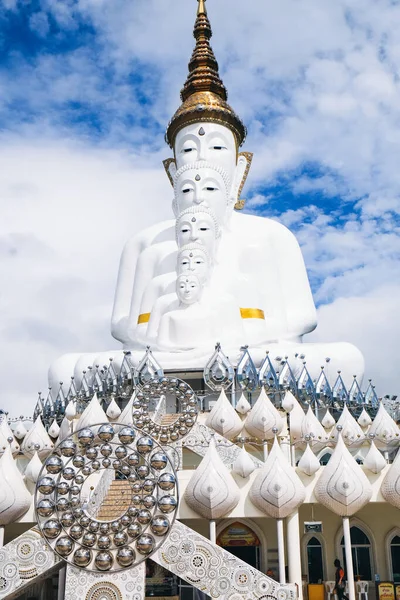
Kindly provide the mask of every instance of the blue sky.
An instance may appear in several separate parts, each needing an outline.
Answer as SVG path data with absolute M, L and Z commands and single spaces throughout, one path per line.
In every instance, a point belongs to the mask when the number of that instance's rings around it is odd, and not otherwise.
M 158 218 L 169 218 L 172 195 L 160 162 L 171 154 L 163 139 L 165 128 L 178 103 L 193 45 L 192 30 L 196 8 L 195 0 L 177 0 L 167 3 L 149 0 L 0 0 L 0 199 L 2 214 L 0 229 L 1 280 L 9 282 L 0 295 L 3 388 L 0 392 L 0 405 L 10 408 L 16 400 L 28 413 L 39 388 L 44 389 L 48 364 L 63 352 L 101 350 L 118 347 L 109 334 L 109 321 L 119 257 L 126 239 Z M 244 193 L 249 211 L 279 219 L 293 230 L 301 243 L 319 313 L 319 326 L 312 339 L 319 341 L 349 340 L 361 348 L 367 360 L 367 376 L 374 379 L 381 394 L 400 392 L 395 366 L 400 359 L 398 305 L 400 294 L 400 172 L 398 165 L 400 142 L 400 46 L 398 42 L 400 7 L 398 2 L 366 0 L 251 2 L 207 0 L 214 35 L 212 43 L 231 104 L 247 124 L 249 133 L 244 149 L 256 153 Z M 18 379 L 22 364 L 26 375 L 21 385 Z

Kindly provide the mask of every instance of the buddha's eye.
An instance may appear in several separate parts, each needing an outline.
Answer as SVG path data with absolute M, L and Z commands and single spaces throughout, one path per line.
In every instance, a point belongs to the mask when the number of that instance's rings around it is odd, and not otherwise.
M 200 260 L 196 260 L 196 264 L 198 265 L 202 264 L 202 261 Z
M 188 265 L 189 263 L 190 262 L 186 259 L 184 260 L 180 263 L 184 266 Z
M 209 186 L 205 188 L 207 189 L 205 190 L 210 191 L 215 191 L 217 188 L 210 186 Z
M 211 147 L 213 148 L 211 149 L 218 150 L 222 150 L 227 148 L 221 145 L 215 145 Z
M 202 227 L 200 227 L 200 231 L 208 231 L 209 229 L 208 227 L 204 226 Z
M 189 188 L 184 188 L 182 191 L 184 194 L 188 193 L 192 190 Z
M 189 153 L 195 150 L 194 148 L 185 148 L 181 151 L 184 153 Z
M 182 228 L 181 231 L 181 233 L 187 233 L 189 230 L 189 228 Z

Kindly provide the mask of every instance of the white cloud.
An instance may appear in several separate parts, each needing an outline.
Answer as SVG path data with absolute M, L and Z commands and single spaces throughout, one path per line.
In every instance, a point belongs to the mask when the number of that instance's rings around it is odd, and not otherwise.
M 158 219 L 169 218 L 171 190 L 162 168 L 146 168 L 141 159 L 120 151 L 103 151 L 87 145 L 47 140 L 36 141 L 2 137 L 0 141 L 0 205 L 2 217 L 0 224 L 0 278 L 3 283 L 0 294 L 1 321 L 0 326 L 0 378 L 2 382 L 0 393 L 0 406 L 14 414 L 31 413 L 37 390 L 45 391 L 48 367 L 53 360 L 65 352 L 99 350 L 118 347 L 108 331 L 119 258 L 124 243 L 132 235 Z
M 399 353 L 398 336 L 399 338 L 398 319 L 400 285 L 396 282 L 380 286 L 361 296 L 351 296 L 347 298 L 338 298 L 333 303 L 320 307 L 318 311 L 319 324 L 317 330 L 308 337 L 309 341 L 322 342 L 349 341 L 362 349 L 366 362 L 366 376 L 363 388 L 367 387 L 367 378 L 372 380 L 379 396 L 397 394 L 399 390 L 399 382 L 397 369 Z

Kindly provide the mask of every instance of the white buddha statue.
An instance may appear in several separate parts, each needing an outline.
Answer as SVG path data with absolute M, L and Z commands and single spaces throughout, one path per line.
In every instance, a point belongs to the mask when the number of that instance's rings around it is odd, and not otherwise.
M 296 374 L 303 367 L 298 357 L 304 355 L 311 378 L 317 378 L 325 361 L 329 356 L 331 377 L 335 378 L 337 369 L 341 369 L 343 379 L 349 384 L 354 374 L 362 380 L 364 361 L 358 349 L 347 343 L 325 344 L 306 343 L 303 337 L 317 326 L 316 312 L 300 247 L 292 233 L 275 220 L 242 213 L 235 210 L 244 204 L 239 198 L 250 167 L 252 154 L 238 151 L 247 134 L 244 125 L 228 103 L 226 90 L 219 76 L 217 63 L 209 43 L 211 30 L 204 4 L 200 1 L 194 32 L 196 46 L 189 64 L 189 75 L 181 92 L 182 102 L 167 128 L 166 139 L 174 153 L 174 158 L 163 162 L 174 191 L 172 208 L 176 219 L 151 226 L 128 241 L 122 253 L 111 323 L 112 335 L 131 351 L 131 360 L 138 362 L 149 344 L 163 368 L 203 368 L 210 356 L 216 342 L 220 342 L 233 363 L 241 355 L 240 346 L 247 345 L 256 364 L 264 360 L 266 349 L 272 357 L 287 357 Z M 185 277 L 194 283 L 184 272 L 182 260 L 191 258 L 185 253 L 190 244 L 204 247 L 203 261 L 207 264 L 207 280 L 201 280 L 200 269 L 194 273 L 200 286 L 185 291 Z M 64 362 L 61 358 L 50 372 L 50 381 L 65 381 L 74 356 L 68 354 Z M 194 303 L 185 303 L 182 299 L 187 291 Z M 76 364 L 80 367 L 86 359 L 83 355 Z M 110 353 L 104 353 L 104 365 Z M 177 278 L 182 293 L 176 289 Z

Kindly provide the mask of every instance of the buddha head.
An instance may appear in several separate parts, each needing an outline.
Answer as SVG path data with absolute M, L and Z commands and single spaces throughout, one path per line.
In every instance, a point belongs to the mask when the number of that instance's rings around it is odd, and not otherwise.
M 205 247 L 198 243 L 192 243 L 184 246 L 179 250 L 177 260 L 177 270 L 178 276 L 183 275 L 189 275 L 193 274 L 197 276 L 202 285 L 204 285 L 209 276 L 211 265 L 211 259 Z
M 210 256 L 214 256 L 216 243 L 220 236 L 220 229 L 214 213 L 209 209 L 203 206 L 194 206 L 183 211 L 178 217 L 176 221 L 176 240 L 179 248 L 194 243 L 204 246 Z
M 188 164 L 183 166 L 178 170 L 174 179 L 174 194 L 173 207 L 176 217 L 183 211 L 191 207 L 201 206 L 211 210 L 215 215 L 219 224 L 223 225 L 225 221 L 228 208 L 230 203 L 229 198 L 229 194 L 230 182 L 226 171 L 221 167 L 216 166 L 207 162 L 203 161 Z
M 189 73 L 181 93 L 182 103 L 173 116 L 167 128 L 166 140 L 174 151 L 174 158 L 163 162 L 170 180 L 173 185 L 176 173 L 183 167 L 198 162 L 205 162 L 223 170 L 229 183 L 228 190 L 231 211 L 225 213 L 226 220 L 237 202 L 248 173 L 252 157 L 251 153 L 239 153 L 238 149 L 246 138 L 246 129 L 239 117 L 227 102 L 227 91 L 219 76 L 218 65 L 209 42 L 212 34 L 204 0 L 200 0 L 194 30 L 196 45 L 189 64 Z
M 178 276 L 176 284 L 176 293 L 180 302 L 185 305 L 189 305 L 193 304 L 199 300 L 201 296 L 202 288 L 199 278 L 193 274 L 187 274 Z

